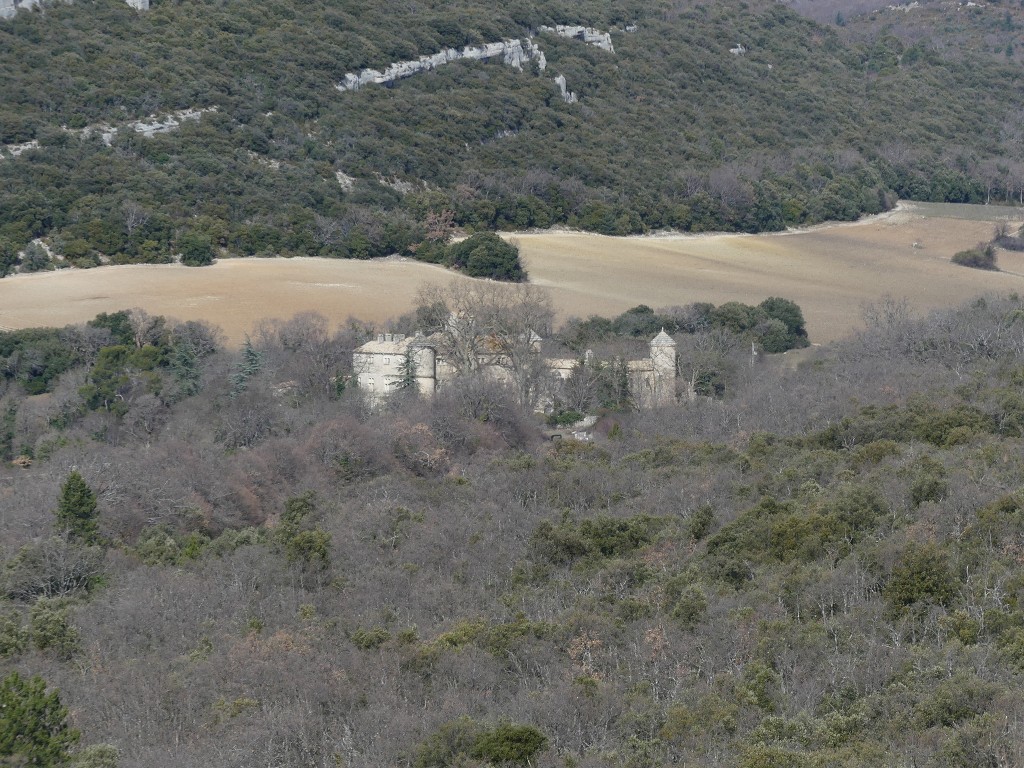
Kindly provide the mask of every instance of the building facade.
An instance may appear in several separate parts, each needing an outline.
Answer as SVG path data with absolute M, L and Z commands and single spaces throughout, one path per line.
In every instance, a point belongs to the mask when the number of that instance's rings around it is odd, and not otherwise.
M 459 369 L 445 358 L 439 338 L 420 335 L 378 334 L 375 339 L 360 346 L 353 354 L 353 370 L 358 386 L 372 401 L 378 403 L 392 393 L 412 387 L 420 396 L 428 398 L 459 376 Z M 670 405 L 675 402 L 677 387 L 676 342 L 663 330 L 649 342 L 649 357 L 626 361 L 631 398 L 638 408 L 649 408 Z M 509 381 L 512 377 L 509 363 L 505 356 L 487 350 L 487 344 L 482 344 L 483 351 L 477 353 L 474 370 L 497 381 Z M 567 381 L 582 360 L 544 358 L 543 363 L 553 384 Z M 541 355 L 541 339 L 532 333 L 529 342 L 534 354 Z M 583 360 L 592 362 L 593 354 L 588 350 Z

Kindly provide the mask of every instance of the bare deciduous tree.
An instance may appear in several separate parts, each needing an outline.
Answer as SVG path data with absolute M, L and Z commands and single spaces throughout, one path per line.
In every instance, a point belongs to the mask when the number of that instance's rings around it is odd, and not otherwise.
M 292 382 L 300 394 L 330 397 L 336 392 L 337 377 L 350 373 L 351 353 L 357 342 L 357 334 L 350 330 L 332 332 L 325 317 L 316 312 L 305 312 L 285 321 L 276 320 L 263 322 L 257 330 L 258 345 L 268 365 L 280 381 Z
M 151 212 L 136 201 L 128 199 L 122 202 L 122 211 L 124 218 L 126 231 L 130 237 L 136 229 L 145 225 L 149 220 L 151 216 Z
M 483 363 L 503 371 L 521 404 L 533 403 L 546 370 L 540 351 L 540 342 L 543 336 L 549 334 L 554 313 L 548 296 L 536 287 L 528 284 L 509 285 L 482 281 L 454 281 L 447 286 L 428 285 L 421 288 L 417 297 L 417 312 L 437 323 L 436 329 L 440 339 L 438 351 L 442 359 L 463 375 L 476 373 Z
M 129 311 L 129 320 L 132 330 L 134 344 L 138 348 L 148 345 L 156 345 L 166 330 L 166 322 L 163 316 L 152 316 L 141 308 L 134 308 Z

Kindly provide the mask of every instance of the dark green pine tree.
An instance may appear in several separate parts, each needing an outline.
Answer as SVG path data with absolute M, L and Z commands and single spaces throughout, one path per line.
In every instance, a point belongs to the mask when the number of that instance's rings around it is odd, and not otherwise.
M 0 683 L 0 765 L 63 766 L 69 763 L 69 751 L 80 738 L 79 732 L 67 726 L 67 709 L 61 704 L 57 690 L 47 694 L 45 681 L 37 676 L 24 680 L 17 672 L 13 672 Z
M 62 485 L 56 515 L 56 527 L 60 533 L 66 533 L 71 537 L 87 543 L 94 543 L 98 537 L 98 526 L 96 518 L 97 499 L 95 494 L 77 471 L 72 471 Z

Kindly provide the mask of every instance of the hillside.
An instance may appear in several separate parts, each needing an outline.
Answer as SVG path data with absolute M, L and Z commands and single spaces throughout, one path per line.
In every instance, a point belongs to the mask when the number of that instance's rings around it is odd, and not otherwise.
M 749 358 L 750 341 L 719 326 L 677 325 L 680 363 L 718 394 L 643 413 L 606 404 L 592 442 L 548 441 L 507 393 L 470 377 L 428 402 L 401 395 L 376 412 L 345 381 L 348 352 L 369 329 L 336 327 L 312 315 L 265 326 L 241 352 L 225 352 L 208 326 L 172 323 L 137 312 L 102 316 L 85 326 L 0 334 L 0 453 L 21 465 L 0 467 L 0 694 L 7 697 L 14 671 L 56 692 L 67 709 L 49 716 L 80 731 L 55 746 L 92 766 L 468 766 L 734 766 L 941 767 L 1021 764 L 1024 653 L 1021 575 L 1024 308 L 1018 297 L 989 297 L 952 311 L 915 319 L 894 301 L 868 307 L 863 334 L 823 349 L 798 370 Z M 616 319 L 564 328 L 564 341 L 608 339 L 603 353 L 633 354 L 632 342 L 666 321 L 639 308 Z M 676 317 L 732 322 L 740 306 L 692 305 Z M 12 710 L 0 710 L 0 736 L 12 733 Z M 0 760 L 19 752 L 0 738 Z
M 986 57 L 998 62 L 1019 61 L 1017 51 L 1024 42 L 1024 11 L 1018 3 L 1006 2 L 975 3 L 964 0 L 913 0 L 905 3 L 881 4 L 871 0 L 786 0 L 786 5 L 799 13 L 819 22 L 833 25 L 843 39 L 856 44 L 889 38 L 886 45 L 896 43 L 897 49 L 922 43 L 946 58 L 973 57 Z
M 464 228 L 513 229 L 564 223 L 603 233 L 627 233 L 667 227 L 690 231 L 768 230 L 879 211 L 899 197 L 977 202 L 1020 198 L 1023 179 L 1016 117 L 1022 89 L 1017 61 L 964 51 L 946 56 L 944 28 L 917 42 L 818 24 L 774 3 L 514 2 L 500 8 L 470 0 L 395 6 L 362 2 L 158 3 L 141 13 L 116 0 L 51 5 L 0 23 L 0 65 L 8 75 L 0 86 L 0 222 L 0 272 L 13 265 L 15 251 L 42 235 L 74 265 L 166 261 L 175 253 L 196 264 L 216 255 L 294 254 L 360 258 L 415 251 L 445 210 Z M 384 85 L 338 90 L 349 74 L 506 39 L 537 46 L 544 53 L 511 66 L 498 59 L 459 61 Z M 579 24 L 610 35 L 610 50 L 541 30 L 559 24 Z M 165 132 L 143 134 L 132 125 L 188 110 L 196 116 Z M 23 259 L 25 268 L 46 267 L 47 255 L 34 252 Z M 556 76 L 578 100 L 564 100 Z

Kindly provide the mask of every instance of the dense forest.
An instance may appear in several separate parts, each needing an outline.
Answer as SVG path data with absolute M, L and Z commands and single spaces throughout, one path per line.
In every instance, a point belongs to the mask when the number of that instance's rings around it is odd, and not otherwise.
M 894 300 L 866 308 L 862 333 L 791 362 L 783 355 L 750 356 L 750 335 L 729 318 L 799 309 L 778 299 L 753 307 L 638 308 L 619 318 L 570 322 L 548 343 L 634 357 L 650 324 L 674 319 L 680 370 L 713 370 L 721 388 L 658 410 L 636 411 L 625 401 L 593 404 L 593 440 L 546 440 L 538 417 L 495 383 L 469 376 L 426 401 L 402 393 L 373 411 L 346 375 L 352 348 L 376 329 L 305 315 L 255 328 L 243 350 L 224 350 L 215 328 L 128 312 L 99 316 L 88 325 L 0 334 L 0 562 L 0 759 L 95 766 L 593 766 L 998 766 L 1024 763 L 1024 613 L 1022 609 L 1024 301 L 1011 296 L 982 298 L 956 310 L 916 318 Z
M 560 1 L 371 3 L 357 0 L 270 1 L 156 0 L 149 12 L 137 12 L 118 0 L 47 4 L 0 24 L 0 164 L 0 270 L 52 268 L 53 259 L 36 237 L 71 265 L 181 260 L 200 265 L 219 255 L 316 255 L 362 259 L 393 253 L 434 255 L 435 222 L 446 221 L 470 231 L 568 225 L 607 234 L 639 233 L 653 229 L 760 231 L 879 212 L 898 198 L 972 203 L 1024 197 L 1020 134 L 1021 70 L 1012 50 L 1024 13 L 1017 5 L 994 3 L 959 15 L 947 9 L 921 28 L 910 13 L 888 11 L 824 26 L 776 2 Z M 335 87 L 345 75 L 458 47 L 531 36 L 546 56 L 544 72 L 534 60 L 519 70 L 499 62 L 462 61 L 392 83 L 342 92 Z M 610 31 L 614 52 L 539 30 L 560 22 Z M 147 136 L 133 130 L 132 123 L 193 109 L 176 130 Z M 553 80 L 562 75 L 579 101 L 566 104 Z M 958 44 L 967 30 L 978 45 Z

